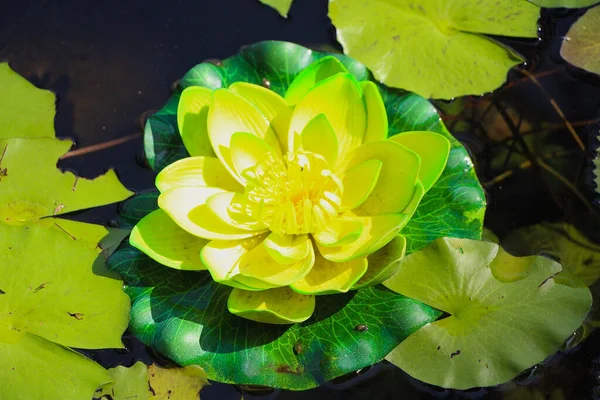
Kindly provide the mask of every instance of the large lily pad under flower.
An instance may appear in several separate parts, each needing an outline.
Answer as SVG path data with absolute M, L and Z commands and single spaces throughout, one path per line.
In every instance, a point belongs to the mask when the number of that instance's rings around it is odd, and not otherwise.
M 329 0 L 329 15 L 336 28 L 338 40 L 344 48 L 346 54 L 362 62 L 372 70 L 376 78 L 387 85 L 412 91 L 425 97 L 448 99 L 465 95 L 481 94 L 494 90 L 504 83 L 509 69 L 524 61 L 510 49 L 482 34 L 535 38 L 537 34 L 538 7 L 523 0 L 447 0 L 442 3 L 436 0 L 369 0 Z
M 415 378 L 441 387 L 463 389 L 500 384 L 513 378 L 526 369 L 542 361 L 557 350 L 569 336 L 581 325 L 591 306 L 591 293 L 585 286 L 572 287 L 559 284 L 555 277 L 561 270 L 561 265 L 547 258 L 538 256 L 519 258 L 510 255 L 493 243 L 463 239 L 440 238 L 423 250 L 406 258 L 397 274 L 383 284 L 389 288 L 447 312 L 449 316 L 424 327 L 404 341 L 385 358 Z
M 378 361 L 398 343 L 420 326 L 437 318 L 437 311 L 377 286 L 339 295 L 317 296 L 314 315 L 305 322 L 288 327 L 270 326 L 238 318 L 227 313 L 227 299 L 232 289 L 214 282 L 208 272 L 180 271 L 169 269 L 127 245 L 110 259 L 111 268 L 122 274 L 132 301 L 131 329 L 140 339 L 183 365 L 198 363 L 206 369 L 209 378 L 227 382 L 267 385 L 295 389 L 305 389 Z M 217 65 L 210 63 L 200 64 L 187 73 L 166 106 L 148 119 L 145 135 L 146 154 L 153 169 L 161 174 L 157 182 L 160 191 L 169 192 L 172 181 L 163 178 L 183 164 L 168 165 L 189 155 L 183 144 L 194 151 L 193 157 L 214 156 L 213 149 L 198 136 L 189 135 L 186 126 L 204 129 L 200 118 L 208 118 L 206 103 L 210 90 L 227 87 L 231 91 L 248 90 L 247 86 L 232 83 L 245 82 L 262 85 L 285 97 L 290 104 L 296 104 L 307 90 L 299 84 L 289 87 L 295 78 L 312 63 L 328 55 L 285 42 L 263 42 L 246 48 L 239 54 Z M 480 238 L 485 199 L 466 151 L 446 130 L 433 106 L 426 100 L 416 95 L 369 84 L 361 84 L 362 90 L 378 90 L 383 98 L 390 136 L 409 131 L 431 131 L 444 136 L 451 146 L 446 168 L 436 177 L 435 168 L 423 170 L 422 190 L 429 189 L 409 223 L 402 231 L 407 240 L 393 244 L 400 254 L 405 245 L 407 253 L 415 251 L 441 236 Z M 122 208 L 130 224 L 157 208 L 156 195 L 149 194 L 127 202 Z M 358 82 L 368 81 L 371 77 L 363 65 L 341 55 L 335 55 Z M 153 247 L 165 257 L 161 262 L 179 269 L 194 262 L 193 258 L 174 259 L 168 248 Z M 196 92 L 196 103 L 180 98 L 184 89 Z M 134 231 L 134 241 L 152 240 L 154 235 L 140 235 Z M 181 108 L 195 109 L 189 115 L 176 112 Z M 398 136 L 395 140 L 411 142 L 411 138 Z M 337 68 L 334 63 L 323 63 L 324 68 Z M 247 140 L 244 136 L 236 135 L 237 140 Z M 210 179 L 201 173 L 198 179 Z M 238 302 L 240 312 L 245 305 Z M 315 82 L 321 80 L 315 72 Z M 184 128 L 180 133 L 178 123 Z

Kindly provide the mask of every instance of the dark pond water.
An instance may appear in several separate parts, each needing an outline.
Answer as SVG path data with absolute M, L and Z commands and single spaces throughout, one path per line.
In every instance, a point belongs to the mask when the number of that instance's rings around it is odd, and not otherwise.
M 286 40 L 309 46 L 327 46 L 338 48 L 327 14 L 327 2 L 323 0 L 297 0 L 287 21 L 254 0 L 131 2 L 108 0 L 99 2 L 30 0 L 4 3 L 0 15 L 0 59 L 8 60 L 13 68 L 40 87 L 52 89 L 58 95 L 58 112 L 55 124 L 58 137 L 75 137 L 78 149 L 120 138 L 134 137 L 117 146 L 64 160 L 60 165 L 91 178 L 114 166 L 126 187 L 139 191 L 153 187 L 154 174 L 143 165 L 141 128 L 144 114 L 161 107 L 170 94 L 171 85 L 192 66 L 206 59 L 225 58 L 237 52 L 241 46 L 266 39 Z M 486 225 L 501 236 L 518 227 L 546 220 L 569 220 L 590 235 L 599 236 L 598 209 L 589 210 L 573 191 L 562 185 L 538 167 L 519 168 L 518 153 L 528 151 L 506 139 L 515 134 L 519 143 L 525 136 L 544 134 L 543 144 L 531 149 L 552 162 L 557 171 L 580 188 L 580 194 L 590 200 L 593 196 L 588 181 L 586 154 L 579 150 L 551 102 L 555 101 L 589 149 L 593 142 L 589 136 L 598 130 L 597 118 L 600 107 L 600 80 L 565 64 L 559 57 L 560 39 L 581 11 L 545 11 L 541 23 L 543 41 L 501 40 L 511 45 L 528 58 L 527 71 L 537 77 L 540 87 L 526 73 L 512 72 L 508 86 L 493 95 L 467 99 L 458 117 L 446 116 L 447 122 L 471 151 L 487 190 L 489 203 Z M 381 364 L 353 376 L 342 378 L 329 386 L 305 392 L 274 391 L 265 398 L 290 399 L 453 399 L 502 398 L 518 385 L 525 387 L 523 395 L 512 399 L 588 399 L 600 394 L 600 335 L 595 334 L 575 349 L 553 356 L 545 363 L 501 388 L 455 392 L 423 385 L 389 364 Z M 98 351 L 91 354 L 104 366 L 130 365 L 136 360 L 164 362 L 160 356 L 152 356 L 142 344 L 126 336 L 127 352 Z M 241 388 L 215 383 L 202 391 L 202 399 L 239 400 Z M 107 206 L 102 209 L 78 214 L 74 218 L 105 224 L 116 215 L 116 206 Z M 510 168 L 512 175 L 503 180 L 497 177 Z M 253 394 L 244 394 L 244 398 L 254 398 Z

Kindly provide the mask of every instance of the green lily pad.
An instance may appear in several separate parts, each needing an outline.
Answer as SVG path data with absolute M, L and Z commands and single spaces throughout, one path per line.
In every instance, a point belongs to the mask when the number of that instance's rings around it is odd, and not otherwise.
M 0 167 L 3 173 L 0 179 L 0 221 L 11 224 L 18 224 L 37 220 L 42 217 L 55 216 L 65 213 L 107 204 L 123 200 L 134 194 L 123 187 L 112 170 L 105 175 L 94 180 L 80 178 L 69 172 L 62 172 L 56 168 L 57 159 L 71 147 L 72 142 L 49 138 L 24 139 L 20 138 L 0 139 Z
M 563 40 L 560 51 L 561 55 L 565 60 L 574 65 L 585 70 L 596 74 L 600 74 L 600 42 L 598 39 L 600 36 L 600 5 L 589 10 L 574 23 L 569 30 Z
M 541 223 L 541 224 L 524 227 L 512 232 L 502 241 L 502 245 L 513 255 L 518 256 L 536 255 L 538 254 L 547 256 L 559 262 L 563 267 L 563 274 L 567 272 L 579 279 L 587 286 L 594 284 L 600 277 L 600 246 L 591 242 L 572 225 L 564 223 Z
M 359 0 L 329 0 L 329 15 L 336 28 L 338 40 L 344 48 L 344 52 L 362 62 L 372 70 L 376 78 L 387 85 L 409 90 L 428 98 L 450 99 L 458 96 L 482 94 L 494 90 L 504 83 L 508 70 L 524 60 L 513 51 L 482 34 L 487 34 L 514 37 L 536 38 L 539 7 L 522 0 L 497 1 L 493 0 L 447 0 L 442 8 L 437 0 L 399 0 L 392 2 L 385 0 L 374 0 L 367 2 Z
M 440 315 L 438 311 L 381 287 L 375 287 L 339 295 L 319 296 L 314 315 L 304 323 L 290 326 L 277 326 L 258 323 L 235 316 L 227 311 L 227 301 L 231 288 L 214 282 L 208 272 L 176 271 L 157 263 L 135 248 L 125 245 L 108 260 L 110 268 L 120 273 L 126 281 L 126 291 L 132 299 L 131 329 L 138 338 L 182 365 L 198 364 L 204 367 L 209 379 L 230 383 L 264 385 L 299 390 L 315 387 L 326 381 L 379 361 L 398 343 L 420 327 L 434 320 Z
M 101 348 L 122 348 L 121 335 L 127 326 L 129 313 L 128 299 L 122 292 L 122 282 L 107 276 L 114 275 L 104 266 L 104 258 L 84 241 L 75 240 L 58 229 L 51 229 L 41 224 L 13 226 L 0 223 L 0 235 L 3 239 L 0 248 L 0 362 L 0 380 L 14 384 L 0 386 L 0 398 L 13 398 L 42 399 L 50 398 L 73 399 L 89 398 L 98 386 L 106 383 L 111 379 L 101 367 L 69 350 L 65 346 L 90 349 Z M 12 370 L 19 372 L 15 375 L 10 375 Z M 39 382 L 32 386 L 31 381 Z
M 582 8 L 597 4 L 600 0 L 527 0 L 541 7 L 548 8 Z
M 126 244 L 109 259 L 110 268 L 120 273 L 126 284 L 126 290 L 132 299 L 131 329 L 139 339 L 183 365 L 198 363 L 205 368 L 209 378 L 219 381 L 272 386 L 301 390 L 316 386 L 328 380 L 377 362 L 408 335 L 419 327 L 437 318 L 439 312 L 378 286 L 338 295 L 318 296 L 314 316 L 305 322 L 288 327 L 275 327 L 244 320 L 228 313 L 226 304 L 231 288 L 214 283 L 207 272 L 175 271 L 155 262 Z M 402 232 L 407 241 L 407 253 L 414 252 L 439 237 L 448 236 L 480 239 L 485 208 L 485 197 L 465 148 L 449 134 L 432 104 L 421 96 L 377 85 L 384 101 L 389 123 L 390 135 L 408 131 L 435 131 L 447 137 L 451 143 L 449 160 L 440 178 L 425 196 L 412 219 Z M 249 46 L 219 65 L 204 63 L 197 65 L 183 77 L 175 93 L 163 108 L 147 121 L 145 133 L 146 156 L 157 173 L 172 162 L 187 156 L 178 130 L 176 113 L 181 91 L 189 86 L 202 86 L 213 89 L 241 81 L 264 85 L 283 96 L 295 77 L 312 62 L 330 54 L 311 50 L 292 43 L 269 41 Z M 129 226 L 157 208 L 157 192 L 149 192 L 123 203 L 121 221 Z M 367 81 L 371 78 L 365 66 L 343 55 L 335 55 L 358 81 Z
M 2 91 L 0 98 L 0 120 L 2 124 L 2 130 L 0 134 L 0 139 L 21 137 L 22 138 L 35 138 L 39 137 L 54 138 L 54 133 L 55 95 L 47 90 L 39 89 L 11 69 L 7 63 L 0 63 L 0 87 Z
M 494 243 L 461 239 L 440 238 L 423 250 L 406 258 L 397 274 L 384 283 L 388 288 L 447 312 L 449 316 L 422 328 L 395 348 L 386 358 L 412 376 L 425 382 L 448 388 L 464 389 L 500 384 L 513 378 L 526 369 L 542 361 L 557 350 L 570 335 L 581 325 L 591 306 L 591 293 L 586 287 L 572 287 L 560 284 L 554 278 L 561 270 L 561 265 L 547 258 L 538 256 L 519 258 L 511 256 Z M 522 269 L 521 279 L 508 283 L 499 282 L 492 273 L 511 271 L 516 263 Z
M 110 396 L 114 400 L 181 400 L 200 399 L 198 394 L 203 387 L 209 384 L 204 371 L 201 367 L 194 365 L 182 368 L 163 368 L 153 364 L 148 366 L 139 361 L 129 368 L 121 366 L 109 369 L 109 373 L 114 380 L 114 384 L 105 386 L 100 392 L 95 395 L 95 399 L 105 399 L 101 396 Z
M 292 5 L 293 0 L 259 0 L 259 2 L 263 4 L 273 8 L 283 17 L 287 18 L 288 14 L 289 11 Z
M 0 387 L 0 398 L 7 399 L 45 400 L 50 399 L 73 400 L 90 399 L 98 387 L 111 382 L 111 377 L 105 369 L 80 354 L 33 334 L 25 333 L 17 343 L 7 343 L 2 340 L 3 335 L 0 331 L 0 379 L 3 383 Z M 0 330 L 4 329 L 0 318 Z

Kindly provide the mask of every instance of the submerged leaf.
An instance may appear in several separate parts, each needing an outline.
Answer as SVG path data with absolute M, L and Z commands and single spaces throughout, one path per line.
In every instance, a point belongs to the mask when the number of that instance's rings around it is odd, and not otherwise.
M 374 0 L 367 2 L 360 0 L 329 0 L 329 15 L 337 30 L 338 40 L 344 48 L 344 52 L 362 62 L 373 71 L 376 78 L 389 86 L 406 89 L 426 97 L 448 99 L 464 95 L 485 93 L 494 90 L 506 81 L 507 70 L 524 61 L 509 48 L 481 34 L 488 34 L 513 37 L 537 37 L 537 20 L 539 16 L 539 7 L 522 0 L 447 0 L 442 8 L 437 0 L 398 0 L 393 2 L 382 0 Z
M 546 258 L 536 256 L 520 259 L 511 256 L 494 243 L 461 239 L 442 238 L 437 240 L 426 248 L 407 257 L 397 273 L 383 284 L 391 289 L 448 313 L 448 317 L 427 325 L 408 338 L 392 351 L 386 358 L 414 377 L 428 383 L 448 388 L 464 389 L 494 385 L 508 381 L 556 351 L 568 337 L 581 325 L 591 306 L 591 294 L 586 287 L 570 287 L 557 283 L 553 277 L 561 271 L 560 264 Z M 495 269 L 510 270 L 513 262 L 528 262 L 528 269 L 521 274 L 521 278 L 509 283 L 503 283 L 494 278 L 490 266 L 499 256 L 504 265 L 496 265 Z
M 502 242 L 503 246 L 514 255 L 521 256 L 538 254 L 550 257 L 560 263 L 563 268 L 563 274 L 567 272 L 582 280 L 589 287 L 600 278 L 600 246 L 591 242 L 573 226 L 565 223 L 542 223 L 540 224 L 521 228 L 509 234 Z
M 590 9 L 573 24 L 567 33 L 563 40 L 560 51 L 561 55 L 565 60 L 574 65 L 585 70 L 600 75 L 600 5 Z

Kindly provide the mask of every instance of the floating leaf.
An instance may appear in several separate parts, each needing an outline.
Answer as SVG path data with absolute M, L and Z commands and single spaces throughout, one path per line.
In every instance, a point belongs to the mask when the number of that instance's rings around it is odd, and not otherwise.
M 599 0 L 527 0 L 541 7 L 548 8 L 582 8 L 590 6 L 595 4 L 599 2 Z
M 121 366 L 109 369 L 109 373 L 114 380 L 114 384 L 103 388 L 101 392 L 97 393 L 95 399 L 102 399 L 108 395 L 114 400 L 185 400 L 200 399 L 198 394 L 203 387 L 209 384 L 204 371 L 201 367 L 194 365 L 182 368 L 162 368 L 154 364 L 147 366 L 143 363 L 138 361 L 133 366 L 128 368 Z
M 61 172 L 56 167 L 57 159 L 71 147 L 72 143 L 67 140 L 63 141 L 52 138 L 24 139 L 19 138 L 0 139 L 0 167 L 4 172 L 0 178 L 0 221 L 11 224 L 18 224 L 42 218 L 107 204 L 123 200 L 133 193 L 124 188 L 112 170 L 105 175 L 93 180 L 80 178 L 69 172 Z
M 568 272 L 580 279 L 589 287 L 600 278 L 600 247 L 590 241 L 572 225 L 564 223 L 542 223 L 537 225 L 521 228 L 510 233 L 502 242 L 503 246 L 512 254 L 518 256 L 534 255 L 538 254 L 548 256 L 563 265 L 563 272 Z
M 515 52 L 482 34 L 536 38 L 539 7 L 522 0 L 447 0 L 442 8 L 437 0 L 399 0 L 392 2 L 384 0 L 374 0 L 367 2 L 360 0 L 329 0 L 329 15 L 337 30 L 338 40 L 344 48 L 344 52 L 362 62 L 373 71 L 376 78 L 387 85 L 412 91 L 425 97 L 449 99 L 459 96 L 481 94 L 494 90 L 505 82 L 508 69 L 524 61 Z
M 283 17 L 287 18 L 289 10 L 290 10 L 293 0 L 258 0 L 263 4 L 269 6 L 273 8 Z
M 115 251 L 125 237 L 129 235 L 130 231 L 126 229 L 108 228 L 100 225 L 80 222 L 58 218 L 48 218 L 41 221 L 43 225 L 48 225 L 60 230 L 68 235 L 72 239 L 85 242 L 89 247 L 102 253 L 107 257 Z
M 461 239 L 442 238 L 437 240 L 425 249 L 406 258 L 397 274 L 383 284 L 390 289 L 423 302 L 448 313 L 448 317 L 425 326 L 396 347 L 386 358 L 414 377 L 428 383 L 443 387 L 461 389 L 494 385 L 508 381 L 524 370 L 542 361 L 557 350 L 569 336 L 581 325 L 591 306 L 591 294 L 587 288 L 561 285 L 553 277 L 561 271 L 561 265 L 547 258 L 535 256 L 522 259 L 511 256 L 494 243 Z M 522 278 L 511 283 L 503 283 L 493 278 L 492 269 L 504 271 L 512 269 L 514 263 L 525 263 L 529 266 L 523 270 Z
M 50 399 L 75 400 L 90 399 L 97 388 L 110 382 L 111 378 L 107 371 L 99 365 L 77 353 L 33 334 L 26 333 L 15 343 L 7 343 L 1 330 L 5 328 L 0 324 L 0 381 L 4 384 L 0 385 L 0 398 L 7 399 L 45 400 Z M 0 314 L 0 323 L 2 318 Z
M 589 10 L 574 23 L 569 30 L 563 40 L 560 51 L 561 55 L 565 60 L 574 65 L 585 70 L 600 75 L 600 5 Z
M 54 138 L 54 125 L 53 120 L 55 112 L 55 97 L 53 93 L 47 90 L 39 89 L 11 69 L 8 63 L 0 63 L 0 86 L 2 95 L 0 95 L 0 120 L 2 124 L 2 130 L 0 134 L 0 139 L 21 137 L 22 138 L 34 138 L 41 137 Z
M 110 268 L 120 273 L 127 282 L 126 291 L 132 299 L 131 329 L 139 339 L 182 365 L 198 364 L 205 368 L 208 378 L 223 382 L 242 384 L 255 384 L 299 390 L 315 387 L 326 381 L 377 362 L 398 343 L 423 325 L 436 319 L 441 314 L 435 310 L 379 286 L 339 295 L 319 296 L 314 315 L 306 322 L 289 327 L 258 323 L 235 316 L 227 311 L 227 301 L 231 288 L 214 282 L 207 271 L 193 272 L 170 269 L 152 260 L 138 250 L 127 245 L 113 254 L 109 261 Z
M 207 272 L 175 271 L 159 264 L 129 246 L 124 246 L 110 258 L 110 267 L 122 275 L 132 302 L 131 329 L 139 339 L 183 365 L 196 363 L 204 366 L 209 378 L 219 381 L 274 386 L 299 390 L 317 386 L 325 381 L 376 362 L 418 327 L 437 318 L 439 312 L 378 286 L 339 295 L 318 296 L 314 316 L 305 322 L 286 328 L 254 323 L 228 314 L 226 302 L 231 289 L 214 283 Z M 439 237 L 448 236 L 480 238 L 485 207 L 485 197 L 466 150 L 448 133 L 434 107 L 425 99 L 415 94 L 379 87 L 388 116 L 390 136 L 407 131 L 435 131 L 447 137 L 452 146 L 446 168 L 437 182 L 424 197 L 417 211 L 402 233 L 407 238 L 407 253 L 415 251 Z M 181 91 L 190 86 L 202 86 L 213 89 L 227 86 L 239 81 L 261 84 L 282 95 L 296 76 L 314 61 L 330 54 L 310 50 L 292 43 L 268 41 L 246 47 L 239 54 L 225 60 L 218 66 L 207 63 L 198 64 L 184 76 L 173 96 L 161 110 L 149 118 L 145 132 L 146 155 L 153 169 L 158 172 L 170 163 L 187 156 L 178 130 L 176 114 Z M 122 207 L 122 222 L 132 224 L 157 208 L 157 193 L 148 193 L 127 201 Z M 342 55 L 335 55 L 358 81 L 368 81 L 370 76 L 364 65 Z
M 57 229 L 50 229 L 42 224 L 11 226 L 0 223 L 0 235 L 2 242 L 0 249 L 0 379 L 4 382 L 16 382 L 10 385 L 0 385 L 0 398 L 15 398 L 40 399 L 44 398 L 79 399 L 87 397 L 80 395 L 84 390 L 89 398 L 98 385 L 107 383 L 109 379 L 102 368 L 62 346 L 82 348 L 122 348 L 121 335 L 127 326 L 129 311 L 128 300 L 121 290 L 122 282 L 107 276 L 113 274 L 105 268 L 103 257 L 84 242 L 75 241 Z M 1 375 L 10 373 L 14 367 L 18 375 Z M 50 393 L 62 391 L 55 396 Z M 31 381 L 40 382 L 32 386 Z

